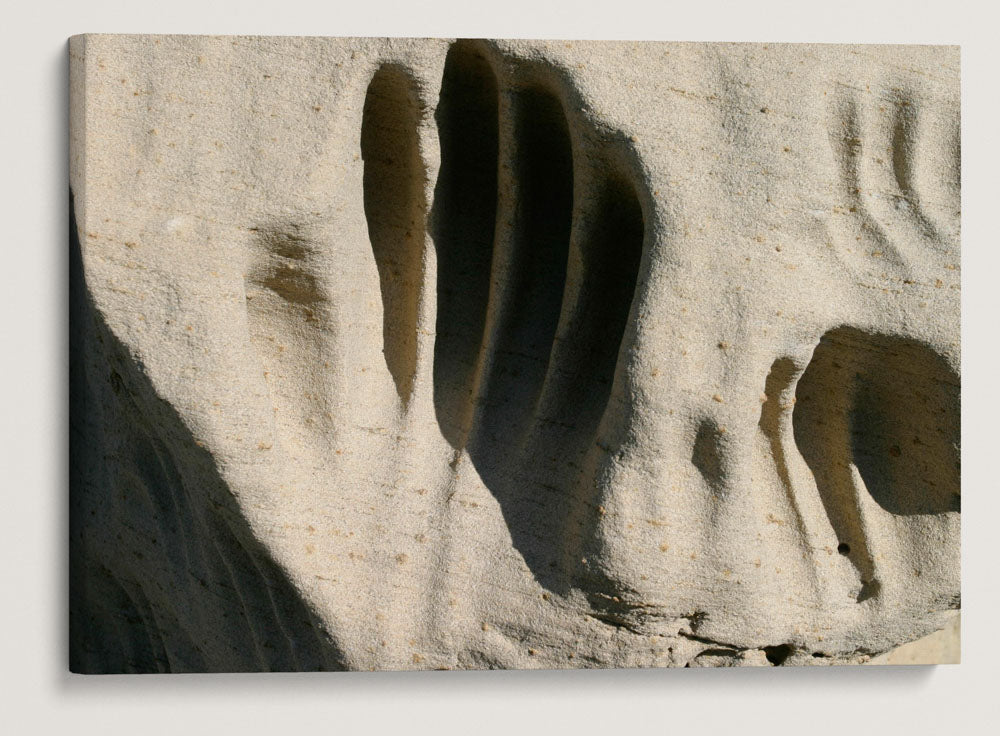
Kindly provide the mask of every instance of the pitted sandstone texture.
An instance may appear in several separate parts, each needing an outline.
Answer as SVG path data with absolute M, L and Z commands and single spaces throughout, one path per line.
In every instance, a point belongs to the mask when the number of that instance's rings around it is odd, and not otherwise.
M 71 39 L 71 667 L 82 672 L 166 671 L 701 666 L 856 663 L 942 628 L 960 607 L 959 54 L 954 47 L 774 45 L 88 35 Z

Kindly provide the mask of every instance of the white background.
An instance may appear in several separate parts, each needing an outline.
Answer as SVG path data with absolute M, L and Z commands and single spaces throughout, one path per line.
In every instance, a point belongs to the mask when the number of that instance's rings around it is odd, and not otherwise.
M 998 188 L 997 19 L 986 3 L 853 1 L 720 3 L 696 0 L 674 5 L 619 0 L 447 2 L 356 0 L 343 6 L 332 0 L 113 2 L 109 0 L 41 1 L 5 5 L 2 46 L 0 273 L 2 277 L 0 417 L 0 561 L 0 731 L 11 734 L 364 733 L 532 733 L 538 731 L 625 734 L 745 732 L 851 735 L 868 732 L 961 734 L 998 731 L 998 679 L 994 645 L 1000 620 L 998 585 L 1000 496 L 996 474 L 998 331 Z M 963 665 L 946 667 L 723 670 L 297 675 L 77 677 L 67 674 L 66 515 L 68 410 L 67 271 L 67 36 L 82 32 L 519 37 L 656 40 L 959 43 L 963 45 L 963 482 Z

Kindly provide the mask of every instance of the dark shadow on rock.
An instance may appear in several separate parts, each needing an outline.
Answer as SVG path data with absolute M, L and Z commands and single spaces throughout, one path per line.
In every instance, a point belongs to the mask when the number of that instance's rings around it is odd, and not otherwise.
M 721 447 L 722 433 L 721 428 L 712 420 L 706 419 L 699 423 L 692 452 L 692 463 L 698 470 L 709 487 L 713 489 L 719 489 L 724 481 L 722 459 L 723 455 Z
M 433 375 L 436 416 L 443 434 L 454 447 L 464 447 L 475 399 L 474 394 L 490 290 L 490 279 L 497 206 L 497 177 L 499 144 L 498 89 L 496 76 L 476 44 L 469 42 L 456 42 L 447 54 L 439 102 L 435 115 L 439 132 L 441 161 L 430 220 L 437 262 L 437 312 Z
M 797 386 L 793 423 L 795 443 L 813 473 L 823 505 L 840 542 L 840 551 L 857 566 L 863 587 L 858 601 L 876 596 L 881 585 L 874 578 L 874 565 L 861 523 L 858 494 L 865 491 L 887 512 L 901 516 L 959 511 L 960 505 L 960 378 L 943 357 L 926 344 L 903 337 L 867 332 L 851 327 L 839 327 L 824 334 Z M 857 489 L 852 468 L 856 468 L 864 489 Z
M 420 153 L 418 132 L 421 112 L 416 83 L 406 70 L 396 65 L 386 64 L 379 68 L 369 85 L 364 106 L 360 145 L 364 168 L 364 206 L 371 245 L 379 273 L 383 312 L 383 353 L 401 400 L 408 405 L 417 364 L 417 323 L 421 284 L 423 280 L 423 261 L 425 202 L 424 193 L 425 173 Z
M 248 526 L 210 454 L 200 446 L 175 410 L 158 396 L 138 361 L 109 329 L 87 292 L 72 195 L 70 199 L 70 514 L 70 670 L 79 673 L 289 671 L 345 669 L 345 660 L 334 640 Z
M 575 559 L 589 533 L 600 495 L 595 480 L 598 429 L 608 404 L 619 355 L 637 283 L 645 226 L 636 188 L 610 163 L 589 183 L 575 169 L 576 152 L 565 107 L 546 70 L 532 62 L 517 62 L 517 81 L 511 89 L 501 89 L 484 45 L 460 40 L 448 51 L 437 117 L 443 159 L 431 221 L 438 262 L 438 321 L 434 373 L 435 408 L 442 432 L 458 453 L 466 450 L 480 477 L 499 503 L 512 540 L 536 579 L 545 587 L 560 594 L 577 583 Z M 584 211 L 574 212 L 575 187 L 586 187 Z M 509 181 L 498 188 L 497 163 L 503 160 Z M 500 135 L 500 109 L 511 115 L 504 137 Z

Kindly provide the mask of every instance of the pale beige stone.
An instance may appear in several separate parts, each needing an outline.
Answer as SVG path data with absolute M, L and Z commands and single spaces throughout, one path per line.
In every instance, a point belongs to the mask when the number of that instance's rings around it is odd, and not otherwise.
M 858 663 L 942 628 L 960 605 L 959 419 L 960 307 L 959 53 L 956 47 L 628 43 L 87 35 L 71 39 L 71 181 L 79 246 L 73 281 L 73 668 L 80 671 L 609 667 Z
M 959 664 L 961 660 L 961 622 L 960 615 L 956 613 L 944 628 L 920 639 L 906 644 L 872 659 L 869 664 L 876 665 L 882 664 L 897 665 Z

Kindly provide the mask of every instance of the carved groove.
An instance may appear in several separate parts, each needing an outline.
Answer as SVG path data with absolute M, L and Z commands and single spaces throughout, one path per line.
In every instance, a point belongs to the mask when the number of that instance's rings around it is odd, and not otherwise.
M 406 404 L 410 398 L 417 361 L 417 320 L 423 273 L 424 218 L 425 208 L 424 191 L 425 175 L 419 144 L 420 107 L 414 81 L 402 68 L 385 64 L 375 74 L 368 88 L 363 115 L 360 146 L 364 165 L 364 206 L 371 245 L 379 273 L 383 308 L 383 353 L 401 400 Z
M 541 584 L 563 589 L 569 580 L 560 562 L 581 543 L 573 521 L 593 502 L 594 490 L 584 468 L 608 401 L 637 282 L 646 226 L 635 187 L 610 161 L 599 140 L 574 140 L 559 86 L 528 62 L 509 65 L 501 86 L 482 45 L 458 41 L 448 53 L 437 119 L 442 153 L 441 175 L 435 194 L 434 237 L 438 255 L 438 330 L 434 365 L 435 402 L 440 428 L 457 452 L 467 451 L 481 478 L 499 502 L 515 546 Z M 497 161 L 508 167 L 498 181 Z M 577 171 L 577 160 L 587 161 L 587 171 Z M 504 95 L 507 106 L 497 107 L 498 95 Z
M 485 58 L 473 43 L 459 42 L 452 46 L 446 59 L 440 99 L 436 113 L 441 149 L 441 162 L 431 218 L 438 267 L 436 340 L 434 354 L 434 394 L 438 421 L 445 437 L 456 447 L 464 445 L 473 403 L 474 384 L 483 335 L 490 288 L 490 277 L 497 206 L 498 128 L 498 91 L 496 77 Z
M 494 351 L 480 428 L 492 439 L 504 434 L 506 442 L 516 443 L 526 424 L 544 382 L 561 311 L 565 281 L 573 203 L 573 156 L 567 120 L 557 98 L 539 86 L 516 93 L 514 100 L 514 169 L 516 201 L 509 206 L 514 213 L 510 237 L 509 282 L 503 292 L 502 317 L 496 328 L 499 334 L 493 346 Z

